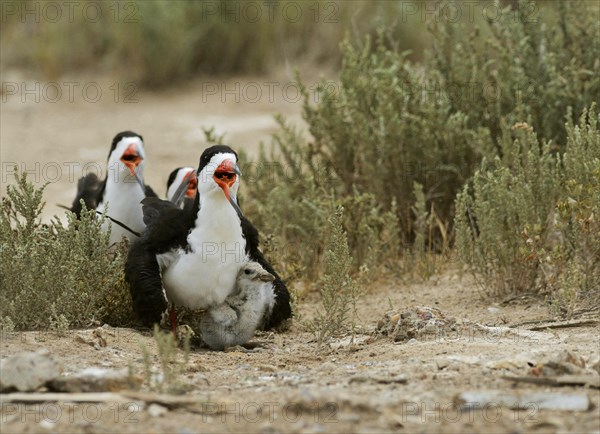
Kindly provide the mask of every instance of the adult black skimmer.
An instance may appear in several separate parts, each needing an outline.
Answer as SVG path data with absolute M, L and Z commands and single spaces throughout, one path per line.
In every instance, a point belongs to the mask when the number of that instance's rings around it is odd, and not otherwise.
M 192 309 L 209 309 L 223 303 L 228 296 L 234 293 L 239 270 L 251 261 L 257 262 L 274 277 L 271 287 L 274 301 L 272 307 L 264 312 L 264 330 L 276 327 L 291 316 L 290 296 L 286 286 L 260 251 L 258 232 L 242 213 L 238 204 L 237 195 L 240 179 L 240 172 L 237 165 L 237 155 L 229 146 L 217 145 L 204 150 L 197 170 L 198 190 L 192 207 L 181 209 L 171 202 L 153 198 L 143 199 L 144 222 L 148 225 L 141 238 L 134 242 L 130 249 L 125 269 L 126 279 L 129 283 L 134 309 L 141 320 L 148 325 L 159 322 L 167 306 L 167 300 L 174 306 L 180 305 Z M 176 319 L 171 315 L 173 328 Z
M 170 173 L 167 183 L 167 199 L 179 207 L 192 206 L 197 192 L 197 184 L 196 169 L 192 167 L 179 167 Z
M 87 209 L 95 209 L 100 214 L 106 212 L 107 220 L 102 228 L 106 230 L 111 226 L 110 244 L 120 241 L 124 236 L 131 240 L 135 239 L 144 229 L 144 225 L 141 201 L 146 197 L 156 197 L 154 191 L 144 183 L 143 173 L 145 154 L 142 136 L 130 131 L 118 133 L 113 139 L 108 159 L 106 178 L 101 181 L 96 174 L 91 173 L 79 179 L 77 194 L 70 210 L 79 216 L 82 209 L 80 201 L 82 199 Z
M 274 276 L 268 272 L 257 262 L 251 261 L 241 268 L 238 273 L 235 292 L 227 297 L 224 303 L 212 308 L 202 316 L 200 327 L 202 339 L 211 349 L 221 350 L 227 347 L 244 344 L 251 339 L 257 329 L 264 328 L 265 322 L 273 308 L 275 301 L 273 287 Z

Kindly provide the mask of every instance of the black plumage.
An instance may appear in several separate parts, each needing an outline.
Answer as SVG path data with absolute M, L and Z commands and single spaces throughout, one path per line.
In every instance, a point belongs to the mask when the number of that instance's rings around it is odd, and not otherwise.
M 106 178 L 101 181 L 95 173 L 90 173 L 78 180 L 78 186 L 76 196 L 69 210 L 76 214 L 79 218 L 82 210 L 81 200 L 83 199 L 86 209 L 96 209 L 102 201 L 106 184 Z M 146 197 L 157 197 L 157 195 L 151 187 L 145 184 L 144 189 Z

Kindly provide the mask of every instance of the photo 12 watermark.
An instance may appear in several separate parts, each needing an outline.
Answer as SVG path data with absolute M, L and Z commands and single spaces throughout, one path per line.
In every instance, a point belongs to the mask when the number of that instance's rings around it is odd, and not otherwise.
M 201 89 L 196 93 L 200 104 L 215 102 L 223 104 L 275 104 L 282 101 L 288 104 L 321 103 L 325 100 L 334 100 L 344 93 L 342 82 L 327 80 L 305 84 L 301 84 L 296 81 L 205 81 L 201 81 Z M 1 87 L 2 102 L 16 101 L 22 103 L 56 103 L 65 102 L 72 103 L 81 102 L 88 103 L 109 102 L 130 104 L 140 102 L 139 90 L 140 86 L 134 82 L 116 82 L 103 84 L 95 81 L 54 81 L 50 82 L 32 81 L 3 81 Z M 455 103 L 464 102 L 490 104 L 495 104 L 509 94 L 511 98 L 521 103 L 536 102 L 538 83 L 531 81 L 521 83 L 516 87 L 508 89 L 496 82 L 468 81 L 456 82 L 431 82 L 421 83 L 397 82 L 391 90 L 398 99 L 405 99 L 419 103 L 434 101 L 438 103 Z
M 221 103 L 244 103 L 248 104 L 261 103 L 267 103 L 271 104 L 281 101 L 291 104 L 308 102 L 318 104 L 325 100 L 334 100 L 344 93 L 343 84 L 333 80 L 326 80 L 307 84 L 301 84 L 295 81 L 280 82 L 276 81 L 240 81 L 234 82 L 212 81 L 203 81 L 201 85 L 201 102 L 205 104 L 215 100 Z M 397 82 L 390 90 L 399 100 L 406 99 L 417 102 L 434 101 L 438 103 L 454 103 L 465 101 L 476 103 L 494 104 L 503 98 L 503 94 L 510 93 L 512 98 L 522 103 L 535 101 L 536 95 L 537 83 L 532 81 L 520 84 L 512 89 L 504 88 L 497 82 L 468 81 L 460 81 L 438 82 L 421 83 Z
M 99 23 L 103 21 L 130 24 L 139 22 L 141 18 L 139 7 L 137 3 L 132 1 L 108 1 L 104 2 L 84 1 L 1 1 L 0 6 L 0 15 L 2 24 L 12 21 L 23 23 L 72 23 L 76 21 L 82 21 L 88 23 Z
M 310 403 L 289 401 L 285 402 L 270 401 L 260 402 L 232 402 L 205 400 L 199 400 L 196 413 L 200 413 L 201 422 L 213 424 L 240 423 L 254 424 L 267 422 L 272 423 L 277 420 L 282 420 L 288 423 L 298 423 L 301 419 L 322 424 L 338 423 L 339 404 L 335 402 L 316 402 Z M 83 402 L 39 403 L 24 405 L 7 402 L 0 403 L 0 419 L 3 424 L 11 422 L 28 423 L 36 423 L 51 428 L 54 424 L 84 422 L 90 424 L 97 423 L 102 420 L 123 424 L 138 424 L 143 416 L 139 414 L 145 411 L 146 405 L 141 402 L 133 401 L 124 403 L 120 402 L 94 403 Z
M 236 0 L 230 1 L 202 0 L 193 5 L 199 25 L 214 22 L 229 24 L 281 23 L 294 24 L 305 22 L 328 24 L 340 23 L 350 2 L 341 0 L 331 1 L 301 0 L 297 1 L 259 0 Z M 514 2 L 510 6 L 491 0 L 485 1 L 473 0 L 435 1 L 399 0 L 389 3 L 394 6 L 387 9 L 395 22 L 404 23 L 417 21 L 423 23 L 442 22 L 455 23 L 464 22 L 473 23 L 479 21 L 496 22 L 502 19 L 508 19 L 525 23 L 537 22 L 539 18 L 539 7 L 534 1 Z M 0 5 L 1 9 L 1 22 L 17 21 L 23 23 L 53 23 L 81 21 L 91 23 L 110 21 L 115 23 L 134 24 L 143 20 L 143 13 L 138 2 L 130 1 L 110 1 L 100 2 L 78 1 L 2 1 Z M 374 1 L 371 7 L 379 7 L 383 2 Z
M 497 22 L 504 18 L 525 23 L 537 22 L 539 17 L 539 7 L 534 1 L 516 2 L 510 7 L 505 4 L 490 0 L 486 1 L 476 0 L 428 1 L 401 1 L 396 2 L 398 9 L 397 21 L 403 23 L 416 20 L 422 23 L 440 22 L 455 23 L 473 23 L 481 20 L 489 22 Z
M 413 401 L 408 401 L 401 404 L 400 413 L 400 420 L 404 422 L 413 421 L 424 424 L 471 423 L 480 420 L 490 423 L 498 423 L 505 416 L 514 422 L 525 422 L 532 423 L 538 421 L 539 405 L 535 402 L 524 401 L 520 402 L 515 401 L 509 409 L 503 402 L 472 402 L 462 403 L 454 401 L 445 402 Z
M 103 84 L 93 81 L 84 82 L 76 81 L 46 82 L 34 81 L 3 81 L 1 86 L 2 104 L 14 100 L 23 103 L 58 103 L 63 102 L 74 103 L 78 102 L 95 103 L 106 101 L 117 103 L 139 103 L 138 93 L 139 87 L 135 82 L 115 82 L 108 84 Z
M 60 162 L 53 161 L 19 162 L 3 161 L 0 166 L 0 179 L 2 183 L 8 183 L 16 179 L 17 174 L 22 173 L 27 174 L 29 181 L 40 184 L 62 182 L 75 183 L 81 178 L 93 173 L 101 180 L 109 176 L 114 182 L 126 182 L 137 183 L 136 179 L 127 172 L 121 162 L 112 163 L 107 167 L 106 163 L 66 161 Z M 293 183 L 308 179 L 332 185 L 339 182 L 330 166 L 323 164 L 316 164 L 310 170 L 296 165 L 288 164 L 277 161 L 250 161 L 240 165 L 242 182 L 246 184 L 254 184 L 259 182 L 274 183 L 280 180 L 284 180 L 288 183 Z M 139 171 L 139 167 L 134 170 Z
M 251 0 L 245 1 L 220 1 L 210 0 L 201 2 L 201 22 L 206 23 L 212 21 L 218 21 L 224 23 L 255 23 L 264 22 L 269 23 L 282 22 L 293 24 L 303 21 L 308 21 L 316 23 L 339 23 L 341 16 L 341 10 L 344 5 L 342 1 L 255 1 Z

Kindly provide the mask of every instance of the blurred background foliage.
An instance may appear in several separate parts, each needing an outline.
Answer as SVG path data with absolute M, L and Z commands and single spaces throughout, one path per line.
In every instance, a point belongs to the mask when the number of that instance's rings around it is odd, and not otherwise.
M 40 78 L 55 79 L 66 73 L 72 74 L 80 71 L 109 72 L 147 87 L 164 87 L 200 75 L 263 74 L 284 65 L 340 66 L 339 44 L 348 33 L 361 37 L 383 25 L 392 25 L 402 16 L 408 18 L 395 28 L 395 35 L 403 49 L 412 49 L 417 58 L 426 41 L 421 15 L 401 13 L 403 2 L 359 0 L 351 1 L 290 1 L 188 0 L 110 1 L 81 0 L 73 10 L 73 19 L 68 18 L 68 8 L 61 8 L 62 18 L 54 21 L 54 8 L 45 9 L 44 1 L 22 0 L 13 2 L 15 9 L 5 10 L 1 34 L 4 66 L 16 66 L 34 71 Z M 23 16 L 23 11 L 35 11 L 39 12 Z

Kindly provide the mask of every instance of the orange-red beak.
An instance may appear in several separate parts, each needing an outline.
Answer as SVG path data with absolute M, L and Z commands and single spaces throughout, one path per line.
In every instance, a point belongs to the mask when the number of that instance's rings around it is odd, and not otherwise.
M 240 172 L 236 164 L 230 159 L 226 159 L 218 166 L 213 175 L 213 178 L 215 181 L 223 191 L 228 200 L 231 201 L 229 190 L 235 183 Z
M 135 144 L 131 144 L 124 152 L 121 158 L 121 162 L 127 166 L 131 172 L 132 176 L 136 176 L 136 170 L 143 160 L 143 159 L 139 154 L 137 150 L 137 146 Z
M 186 191 L 185 196 L 192 199 L 195 199 L 197 191 L 197 183 L 198 183 L 197 179 L 196 170 L 192 170 L 189 174 L 185 176 L 184 181 L 188 181 L 188 186 Z

